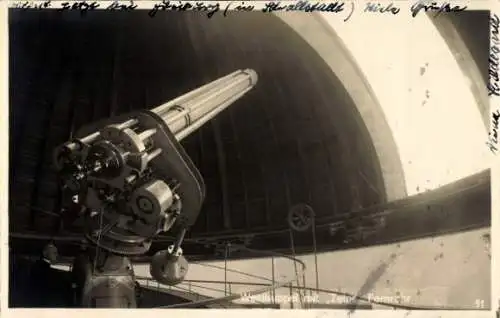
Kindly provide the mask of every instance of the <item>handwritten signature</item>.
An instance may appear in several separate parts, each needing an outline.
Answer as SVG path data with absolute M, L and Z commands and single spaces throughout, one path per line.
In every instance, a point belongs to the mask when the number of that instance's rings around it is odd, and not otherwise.
M 491 43 L 489 59 L 489 73 L 488 94 L 489 96 L 493 95 L 500 96 L 500 78 L 498 73 L 499 63 L 499 55 L 500 51 L 499 44 L 499 31 L 500 19 L 495 13 L 490 19 L 491 39 Z M 492 114 L 492 125 L 487 144 L 490 150 L 494 153 L 498 152 L 498 133 L 500 117 L 500 111 L 498 110 Z
M 489 74 L 488 93 L 489 97 L 490 95 L 500 96 L 500 86 L 499 84 L 500 80 L 498 72 L 499 64 L 499 55 L 500 51 L 499 44 L 499 29 L 500 21 L 497 15 L 493 15 L 490 19 L 491 31 L 491 43 L 489 59 Z
M 489 139 L 487 143 L 488 146 L 490 150 L 495 154 L 498 150 L 497 146 L 498 144 L 498 132 L 500 120 L 500 112 L 498 109 L 497 111 L 492 113 L 492 126 L 491 131 L 489 134 Z
M 411 6 L 412 17 L 416 17 L 420 11 L 424 10 L 426 12 L 430 12 L 428 11 L 435 12 L 436 16 L 444 12 L 459 12 L 467 10 L 467 6 L 454 6 L 452 7 L 450 3 L 445 3 L 439 4 L 436 2 L 432 2 L 431 4 L 427 4 L 423 1 L 419 1 L 413 5 Z

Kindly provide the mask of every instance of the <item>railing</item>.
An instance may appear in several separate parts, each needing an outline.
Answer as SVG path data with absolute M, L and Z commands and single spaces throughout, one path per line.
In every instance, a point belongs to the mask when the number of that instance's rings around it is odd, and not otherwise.
M 238 302 L 242 296 L 241 294 L 232 294 L 233 286 L 256 287 L 261 287 L 261 292 L 265 287 L 272 288 L 272 285 L 264 283 L 255 283 L 235 281 L 187 280 L 176 286 L 170 286 L 162 285 L 153 279 L 148 277 L 136 277 L 137 281 L 144 287 L 154 289 L 161 292 L 178 291 L 185 292 L 194 297 L 198 305 L 200 300 L 208 298 L 207 294 L 214 298 L 204 304 L 209 304 L 218 303 L 224 307 L 229 308 L 233 307 L 238 308 L 246 307 L 273 308 L 281 308 L 288 304 L 282 299 L 285 298 L 276 295 L 275 290 L 269 290 L 266 298 L 270 301 L 262 301 L 258 299 L 254 299 L 250 302 L 244 301 Z M 332 309 L 337 308 L 344 308 L 373 309 L 371 304 L 361 302 L 349 304 L 347 299 L 351 300 L 351 295 L 343 294 L 346 300 L 344 304 L 340 299 L 337 303 L 333 302 L 321 302 L 315 301 L 320 294 L 333 295 L 338 296 L 343 293 L 326 290 L 317 290 L 313 288 L 290 284 L 284 287 L 288 290 L 287 300 L 290 308 L 308 308 L 325 305 Z M 222 297 L 214 297 L 213 292 L 223 294 L 222 298 L 229 296 L 237 296 L 239 297 L 231 302 L 220 298 Z M 297 295 L 302 292 L 302 302 L 297 303 L 293 295 Z M 200 284 L 217 285 L 224 285 L 224 288 L 216 288 L 202 285 Z M 190 304 L 184 305 L 166 306 L 164 307 L 180 307 L 189 306 Z M 256 291 L 253 295 L 260 295 Z
M 226 278 L 228 272 L 241 274 L 254 279 L 264 279 L 268 284 L 260 285 L 248 284 L 245 286 L 250 286 L 261 287 L 255 290 L 246 290 L 242 292 L 233 292 L 233 288 L 234 284 L 228 284 L 226 279 L 224 283 L 224 289 L 219 289 L 198 285 L 194 286 L 195 281 L 186 280 L 182 283 L 170 288 L 173 290 L 176 289 L 185 291 L 186 290 L 193 292 L 193 287 L 200 288 L 205 291 L 217 292 L 224 293 L 222 297 L 218 297 L 192 301 L 189 303 L 177 304 L 165 306 L 161 308 L 190 307 L 207 306 L 215 304 L 235 304 L 234 301 L 252 298 L 252 304 L 266 303 L 259 301 L 254 297 L 268 293 L 272 299 L 276 299 L 275 290 L 285 287 L 292 286 L 294 282 L 299 282 L 299 277 L 304 277 L 306 266 L 301 260 L 290 256 L 267 251 L 260 251 L 249 249 L 246 247 L 233 244 L 232 246 L 242 250 L 252 253 L 262 254 L 267 256 L 283 258 L 293 262 L 294 266 L 297 270 L 294 278 L 285 278 L 282 280 L 276 280 L 274 276 L 270 279 L 265 277 L 250 274 L 227 268 L 227 261 L 224 267 L 208 264 L 198 263 L 194 263 L 190 266 L 196 265 L 208 267 L 212 269 L 219 269 L 224 270 L 224 276 Z M 138 281 L 146 279 L 148 285 L 150 279 L 146 277 L 139 277 Z M 303 297 L 299 293 L 299 303 L 303 304 Z M 294 308 L 294 302 L 290 301 L 290 306 Z M 162 287 L 158 283 L 157 287 Z M 197 297 L 200 298 L 200 293 Z
M 163 285 L 149 277 L 137 276 L 136 280 L 143 286 L 154 289 L 160 292 L 176 291 L 188 293 L 191 302 L 164 306 L 160 308 L 192 307 L 220 305 L 227 308 L 236 307 L 267 307 L 280 308 L 284 307 L 295 308 L 312 308 L 316 307 L 337 309 L 371 309 L 373 304 L 400 309 L 415 309 L 414 307 L 380 302 L 338 291 L 306 287 L 304 276 L 306 266 L 302 261 L 290 256 L 267 251 L 258 251 L 249 249 L 243 246 L 238 247 L 254 253 L 263 254 L 273 257 L 272 279 L 265 277 L 228 268 L 227 263 L 223 266 L 193 262 L 190 266 L 202 266 L 214 270 L 223 270 L 225 280 L 203 280 L 187 279 L 175 286 L 169 286 Z M 276 280 L 274 273 L 274 258 L 288 259 L 293 262 L 295 269 L 294 277 Z M 251 282 L 227 280 L 227 272 L 242 275 L 252 280 Z M 279 290 L 285 293 L 277 295 Z M 259 279 L 265 282 L 254 282 Z M 418 309 L 428 309 L 419 307 Z
M 224 270 L 224 280 L 205 280 L 187 279 L 175 286 L 168 286 L 162 285 L 149 277 L 137 276 L 136 280 L 141 284 L 161 292 L 176 291 L 187 293 L 190 297 L 190 302 L 186 303 L 161 306 L 159 308 L 166 308 L 213 307 L 217 305 L 228 308 L 256 307 L 265 308 L 307 308 L 340 309 L 373 309 L 374 305 L 384 308 L 411 310 L 472 310 L 472 308 L 450 308 L 443 306 L 425 306 L 384 302 L 340 291 L 306 287 L 305 282 L 305 264 L 297 258 L 273 252 L 252 250 L 242 246 L 237 247 L 251 253 L 264 254 L 271 257 L 273 261 L 272 278 L 251 274 L 229 268 L 226 261 L 223 267 L 211 264 L 193 262 L 190 266 L 203 266 L 212 270 L 211 274 L 215 276 L 213 270 Z M 290 260 L 297 266 L 293 278 L 282 277 L 280 280 L 276 280 L 273 260 L 277 258 Z M 232 281 L 227 279 L 227 273 L 234 273 L 245 276 L 253 281 Z M 282 296 L 275 293 L 281 289 L 287 296 L 285 302 Z M 256 280 L 263 280 L 263 282 L 256 282 Z

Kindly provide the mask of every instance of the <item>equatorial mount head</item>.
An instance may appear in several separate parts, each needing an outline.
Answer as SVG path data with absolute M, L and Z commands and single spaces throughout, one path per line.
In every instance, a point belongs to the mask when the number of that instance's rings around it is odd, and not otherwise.
M 91 242 L 108 251 L 119 254 L 128 255 L 143 254 L 149 250 L 152 238 L 161 232 L 169 231 L 181 214 L 182 206 L 181 196 L 176 192 L 180 187 L 180 181 L 171 177 L 161 169 L 157 169 L 154 163 L 160 159 L 163 150 L 157 134 L 163 127 L 150 128 L 144 125 L 135 117 L 121 123 L 107 125 L 96 132 L 61 146 L 55 153 L 55 164 L 61 173 L 67 193 L 72 196 L 74 204 L 83 206 L 85 210 L 85 235 Z

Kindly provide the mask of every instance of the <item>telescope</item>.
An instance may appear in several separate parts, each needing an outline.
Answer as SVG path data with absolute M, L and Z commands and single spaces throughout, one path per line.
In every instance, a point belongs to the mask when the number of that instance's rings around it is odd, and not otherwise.
M 168 249 L 157 252 L 152 258 L 150 269 L 151 276 L 162 284 L 175 285 L 183 280 L 187 272 L 188 264 L 182 253 L 181 245 L 188 229 L 197 221 L 205 196 L 205 186 L 201 175 L 179 142 L 194 132 L 246 94 L 255 86 L 258 76 L 254 70 L 244 69 L 229 74 L 150 110 L 142 110 L 115 117 L 82 129 L 78 136 L 57 148 L 54 153 L 54 164 L 62 179 L 63 194 L 70 199 L 70 205 L 82 212 L 85 221 L 84 234 L 91 248 L 75 259 L 72 269 L 73 282 L 79 302 L 83 307 L 136 307 L 134 289 L 135 283 L 133 270 L 129 257 L 144 254 L 149 251 L 153 238 L 162 232 L 167 232 L 176 229 L 176 239 Z

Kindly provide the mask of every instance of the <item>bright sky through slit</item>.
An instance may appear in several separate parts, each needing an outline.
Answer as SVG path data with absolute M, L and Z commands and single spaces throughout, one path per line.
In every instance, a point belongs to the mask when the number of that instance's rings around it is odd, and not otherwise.
M 469 87 L 469 80 L 464 76 L 446 43 L 428 17 L 423 13 L 413 20 L 410 15 L 394 15 L 389 20 L 385 14 L 369 14 L 355 15 L 346 23 L 336 15 L 322 14 L 325 21 L 332 27 L 348 48 L 374 91 L 384 112 L 399 151 L 405 176 L 408 195 L 413 195 L 436 188 L 483 170 L 487 168 L 490 155 L 486 145 L 487 133 L 475 100 Z

